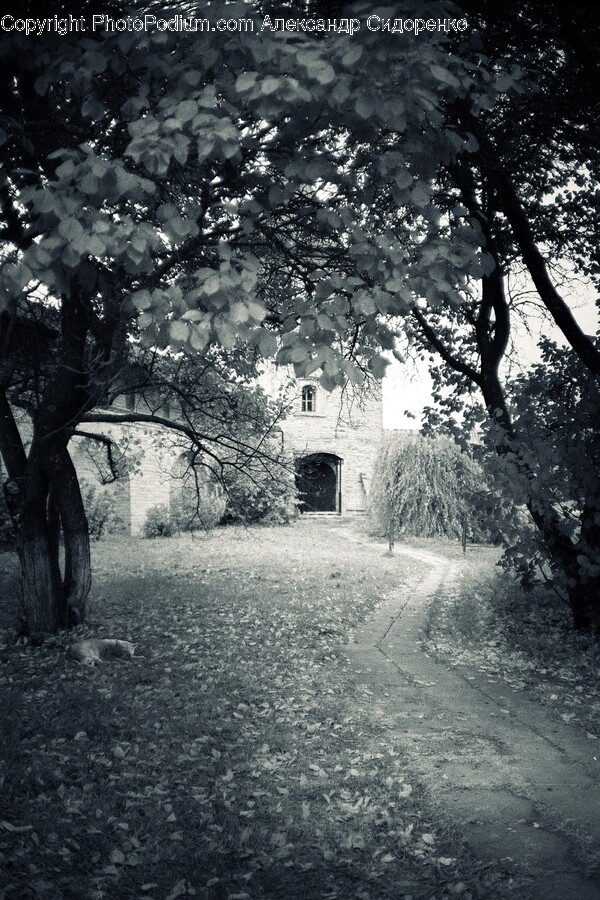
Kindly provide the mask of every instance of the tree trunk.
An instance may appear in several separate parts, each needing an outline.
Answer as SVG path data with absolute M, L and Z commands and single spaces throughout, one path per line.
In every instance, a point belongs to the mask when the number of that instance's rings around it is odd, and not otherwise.
M 24 475 L 11 492 L 9 484 L 10 509 L 17 527 L 17 549 L 21 571 L 20 600 L 18 614 L 21 630 L 27 634 L 41 632 L 52 633 L 83 621 L 87 597 L 91 586 L 89 532 L 76 472 L 66 447 L 61 443 L 55 445 L 50 453 L 40 451 L 40 441 L 34 437 Z M 64 565 L 62 573 L 60 562 L 61 534 L 64 546 Z
M 12 497 L 17 511 L 15 516 L 17 531 L 17 549 L 20 565 L 20 600 L 18 614 L 21 629 L 28 634 L 39 632 L 55 633 L 62 624 L 61 605 L 62 584 L 57 554 L 54 550 L 47 518 L 48 483 L 41 469 L 29 465 L 22 483 L 23 497 Z
M 81 623 L 85 615 L 85 607 L 91 584 L 91 573 L 89 529 L 76 471 L 66 447 L 62 446 L 51 456 L 52 492 L 56 500 L 64 542 L 64 573 L 63 577 L 64 599 L 63 615 L 67 626 Z
M 0 390 L 0 451 L 5 462 L 8 476 L 5 492 L 17 533 L 17 548 L 21 569 L 21 591 L 19 615 L 23 630 L 29 633 L 56 631 L 82 621 L 91 582 L 89 532 L 76 472 L 67 449 L 67 444 L 80 417 L 95 404 L 88 391 L 86 363 L 86 344 L 88 333 L 88 317 L 80 286 L 75 277 L 61 298 L 60 316 L 60 334 L 48 349 L 47 359 L 23 357 L 21 348 L 12 346 L 6 330 L 3 351 L 4 370 L 0 369 L 0 376 L 4 376 Z M 40 366 L 39 377 L 44 389 L 31 411 L 33 432 L 31 444 L 27 455 L 6 391 L 16 364 Z M 61 573 L 61 535 L 64 543 L 64 568 Z

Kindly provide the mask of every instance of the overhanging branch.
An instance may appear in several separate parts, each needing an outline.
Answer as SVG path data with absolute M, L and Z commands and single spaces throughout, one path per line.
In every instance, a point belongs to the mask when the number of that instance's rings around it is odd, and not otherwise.
M 453 370 L 458 372 L 476 384 L 481 386 L 481 375 L 473 368 L 461 360 L 455 357 L 441 340 L 420 310 L 413 308 L 412 313 L 427 340 L 441 357 Z

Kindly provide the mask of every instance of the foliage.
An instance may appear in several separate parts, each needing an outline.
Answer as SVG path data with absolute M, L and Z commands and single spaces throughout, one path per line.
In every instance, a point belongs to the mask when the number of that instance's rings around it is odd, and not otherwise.
M 162 504 L 158 504 L 147 510 L 143 526 L 143 532 L 146 538 L 169 537 L 173 536 L 173 526 L 168 507 Z
M 118 530 L 123 527 L 123 520 L 115 513 L 113 503 L 110 496 L 97 485 L 82 479 L 80 484 L 84 506 L 88 523 L 90 538 L 96 541 L 100 540 L 103 536 Z
M 96 407 L 115 399 L 132 346 L 202 357 L 216 346 L 229 353 L 241 345 L 255 355 L 274 356 L 303 374 L 319 371 L 325 388 L 383 375 L 396 328 L 439 356 L 453 373 L 454 403 L 473 385 L 481 390 L 489 418 L 504 417 L 505 444 L 514 439 L 498 372 L 508 344 L 511 313 L 502 280 L 519 259 L 534 282 L 539 297 L 589 369 L 600 372 L 600 352 L 579 327 L 552 283 L 540 244 L 573 254 L 581 271 L 596 273 L 593 221 L 598 168 L 597 97 L 589 88 L 597 66 L 591 40 L 576 41 L 582 16 L 578 5 L 557 17 L 553 6 L 524 3 L 509 21 L 488 2 L 475 15 L 479 31 L 428 30 L 424 40 L 364 26 L 354 35 L 278 31 L 262 26 L 262 3 L 213 3 L 210 17 L 244 17 L 253 27 L 190 35 L 169 29 L 99 30 L 91 41 L 73 33 L 32 38 L 16 31 L 2 35 L 0 156 L 1 160 L 0 358 L 5 400 L 26 407 L 36 419 L 35 438 L 27 454 L 10 421 L 0 441 L 21 512 L 46 509 L 41 484 L 62 501 L 63 532 L 81 535 L 83 518 L 72 473 L 65 475 L 66 436 Z M 89 586 L 89 566 L 73 573 L 67 598 L 48 551 L 45 570 L 25 583 L 51 585 L 28 599 L 36 629 L 62 610 L 62 625 L 74 609 L 82 609 Z M 540 510 L 526 491 L 523 498 L 557 565 L 579 584 L 579 547 L 565 538 L 551 509 Z M 430 14 L 454 21 L 471 2 L 434 4 Z M 219 462 L 223 452 L 195 434 L 197 407 L 187 428 L 195 445 Z M 44 544 L 48 522 L 18 520 Z M 407 0 L 393 12 L 399 16 L 415 13 Z M 569 234 L 571 215 L 582 210 L 580 224 Z M 590 12 L 590 32 L 598 35 L 598 15 Z
M 515 422 L 503 371 L 516 326 L 529 335 L 540 330 L 539 321 L 556 327 L 590 373 L 600 376 L 600 347 L 571 314 L 580 285 L 572 270 L 597 280 L 599 268 L 594 224 L 597 218 L 600 159 L 598 152 L 598 95 L 590 88 L 592 73 L 597 70 L 596 46 L 600 29 L 598 10 L 589 15 L 583 4 L 560 5 L 520 3 L 509 23 L 493 3 L 460 1 L 478 27 L 478 54 L 497 68 L 500 79 L 520 71 L 519 84 L 507 84 L 496 100 L 478 112 L 461 100 L 444 108 L 449 122 L 461 122 L 474 139 L 440 175 L 437 203 L 454 211 L 462 207 L 482 225 L 480 246 L 491 265 L 455 302 L 442 309 L 426 300 L 403 323 L 409 338 L 426 355 L 437 359 L 433 366 L 435 408 L 431 411 L 430 425 L 437 429 L 441 422 L 454 428 L 462 416 L 473 421 L 487 419 L 491 447 L 497 453 L 496 502 L 511 556 L 527 581 L 533 578 L 541 560 L 558 587 L 567 590 L 576 628 L 592 627 L 590 600 L 596 607 L 600 599 L 600 537 L 596 520 L 600 515 L 599 497 L 592 474 L 582 496 L 570 502 L 571 490 L 557 498 L 557 481 L 546 495 L 544 485 L 556 479 L 556 451 L 551 434 L 545 450 L 540 441 L 532 453 L 528 427 L 541 438 L 544 427 L 543 407 L 534 405 L 540 421 Z M 546 372 L 534 375 L 548 383 L 563 378 L 559 367 L 546 357 Z M 526 279 L 522 293 L 512 287 Z M 561 277 L 561 262 L 571 277 Z
M 256 477 L 249 478 L 247 474 L 233 470 L 224 477 L 227 502 L 224 521 L 251 524 L 259 523 L 267 525 L 289 524 L 297 513 L 297 498 L 293 466 L 288 460 L 275 477 L 267 471 L 256 473 Z
M 478 523 L 480 518 L 475 511 L 475 500 L 478 492 L 483 493 L 485 485 L 482 469 L 455 443 L 447 437 L 427 438 L 420 435 L 395 433 L 386 437 L 375 464 L 369 500 L 369 515 L 376 534 L 387 535 L 392 522 L 396 533 L 429 537 L 439 535 L 450 537 L 460 537 L 465 526 L 469 529 L 471 539 L 482 540 L 488 536 L 490 530 Z
M 215 528 L 222 520 L 225 508 L 225 503 L 221 494 L 213 494 L 208 496 L 190 497 L 190 504 L 178 503 L 175 508 L 171 507 L 170 516 L 173 525 L 173 529 L 179 532 L 193 531 L 197 529 L 209 531 Z
M 551 508 L 559 513 L 561 533 L 579 550 L 578 561 L 581 582 L 593 593 L 600 571 L 598 555 L 598 532 L 600 528 L 600 516 L 596 510 L 600 497 L 600 444 L 597 424 L 600 416 L 600 391 L 597 380 L 572 350 L 559 347 L 547 338 L 540 342 L 541 360 L 529 372 L 514 379 L 509 386 L 512 416 L 518 439 L 519 454 L 490 455 L 488 465 L 494 491 L 491 500 L 497 512 L 497 523 L 507 545 L 504 563 L 517 571 L 524 585 L 530 587 L 540 580 L 567 599 L 569 586 L 569 573 L 559 568 L 523 510 L 522 498 L 527 492 L 539 509 Z M 497 428 L 487 428 L 487 444 L 493 446 L 498 439 Z M 590 616 L 597 618 L 590 595 Z
M 459 123 L 445 121 L 444 107 L 460 97 L 477 113 L 519 85 L 515 72 L 479 74 L 487 60 L 447 53 L 452 38 L 442 30 L 428 34 L 427 42 L 404 41 L 399 55 L 396 37 L 362 28 L 349 44 L 345 35 L 286 34 L 262 28 L 256 4 L 212 4 L 211 15 L 243 13 L 254 26 L 234 33 L 206 32 L 199 42 L 170 31 L 99 32 L 92 46 L 71 36 L 61 44 L 61 54 L 42 44 L 26 77 L 45 112 L 44 123 L 78 116 L 49 159 L 42 157 L 46 180 L 31 184 L 16 167 L 20 141 L 7 148 L 15 192 L 43 236 L 39 246 L 22 246 L 17 263 L 5 267 L 5 285 L 12 294 L 34 277 L 58 296 L 65 290 L 66 270 L 105 296 L 111 287 L 113 311 L 128 322 L 135 316 L 146 345 L 201 351 L 214 344 L 230 349 L 241 339 L 269 357 L 278 350 L 273 325 L 281 336 L 279 356 L 303 373 L 322 369 L 325 387 L 363 378 L 345 355 L 379 375 L 386 369 L 380 345 L 390 349 L 393 342 L 382 315 L 409 315 L 416 297 L 426 296 L 436 308 L 457 299 L 457 291 L 490 264 L 480 254 L 481 225 L 458 205 L 447 227 L 433 207 L 436 170 L 475 144 Z M 17 63 L 28 42 L 18 34 L 5 40 L 7 56 L 25 84 Z M 367 207 L 378 211 L 370 223 L 363 216 Z M 376 94 L 365 72 L 379 85 Z

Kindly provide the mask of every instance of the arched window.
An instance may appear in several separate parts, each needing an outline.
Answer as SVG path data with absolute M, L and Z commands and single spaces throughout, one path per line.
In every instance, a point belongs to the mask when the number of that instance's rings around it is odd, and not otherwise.
M 316 404 L 316 391 L 314 386 L 310 385 L 305 385 L 302 387 L 301 398 L 301 410 L 305 413 L 310 413 L 315 412 Z

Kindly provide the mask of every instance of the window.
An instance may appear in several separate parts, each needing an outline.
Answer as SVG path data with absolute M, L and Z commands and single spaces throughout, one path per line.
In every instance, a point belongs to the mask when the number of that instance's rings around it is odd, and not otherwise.
M 316 405 L 316 391 L 313 385 L 306 385 L 302 387 L 301 398 L 301 411 L 307 413 L 311 413 L 315 411 Z

